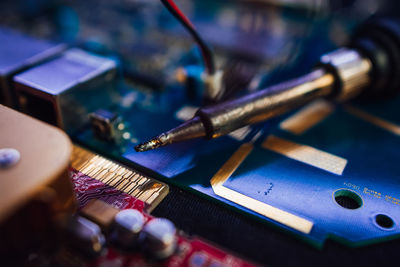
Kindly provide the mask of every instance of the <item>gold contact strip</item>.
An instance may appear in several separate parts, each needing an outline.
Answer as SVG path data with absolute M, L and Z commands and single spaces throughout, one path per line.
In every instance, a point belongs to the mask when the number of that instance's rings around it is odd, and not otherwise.
M 120 184 L 121 185 L 117 186 L 117 189 L 122 190 L 126 191 L 124 192 L 130 192 L 128 193 L 133 194 L 137 196 L 138 197 L 140 197 L 140 192 L 135 192 L 136 188 L 137 190 L 139 186 L 143 183 L 142 180 L 137 180 L 129 182 L 134 186 L 129 191 L 126 189 L 124 189 L 124 185 Z M 130 185 L 126 186 L 129 187 L 129 186 Z
M 334 105 L 325 100 L 315 100 L 301 109 L 293 115 L 286 119 L 280 123 L 280 128 L 287 131 L 292 133 L 298 135 L 302 134 L 319 123 L 331 114 L 334 110 Z
M 139 177 L 135 180 L 131 180 L 133 187 L 128 191 L 126 192 L 129 192 L 131 194 L 135 194 L 135 190 L 140 186 L 141 182 L 141 178 Z
M 148 192 L 143 192 L 141 195 L 141 197 L 146 200 L 147 200 L 151 197 L 152 193 Z
M 151 191 L 153 190 L 147 190 L 141 194 L 140 198 L 144 200 L 146 202 L 150 200 L 153 195 L 158 193 L 157 190 Z M 155 189 L 158 187 L 154 188 L 153 187 L 151 188 Z
M 118 175 L 113 178 L 115 179 L 113 179 L 108 183 L 109 185 L 114 187 L 117 188 L 117 189 L 122 191 L 122 189 L 123 185 L 127 183 L 131 183 L 131 181 L 126 179 L 124 179 L 120 177 Z
M 146 200 L 152 202 L 158 197 L 159 194 L 160 193 L 156 192 L 150 196 L 150 197 Z
M 251 211 L 252 210 L 264 216 L 280 223 L 286 226 L 306 234 L 310 233 L 314 224 L 310 221 L 295 215 L 272 206 L 252 198 L 230 189 L 222 186 L 223 187 L 217 187 L 215 191 L 217 195 L 224 196 L 229 196 L 229 200 L 238 204 L 243 205 L 240 203 L 246 203 L 246 208 L 251 207 Z
M 345 105 L 345 110 L 350 114 L 368 122 L 383 129 L 392 133 L 398 136 L 400 136 L 400 126 L 398 125 L 376 116 L 354 107 L 350 105 Z
M 89 176 L 130 195 L 148 204 L 148 212 L 155 208 L 167 194 L 169 190 L 167 185 L 150 178 L 145 177 L 136 172 L 103 157 L 80 147 L 74 145 L 71 161 L 71 167 Z
M 98 166 L 95 166 L 94 168 L 87 172 L 87 175 L 90 176 L 97 176 L 97 174 L 101 172 L 102 168 Z
M 306 145 L 294 143 L 294 142 L 278 137 L 271 135 L 266 138 L 266 140 L 262 143 L 262 147 L 283 155 L 290 158 L 304 163 L 324 170 L 341 176 L 347 164 L 347 159 L 342 158 L 338 156 L 328 153 Z
M 146 181 L 145 179 L 141 179 L 138 183 L 136 188 L 133 190 L 133 194 L 140 196 L 141 194 L 141 187 L 144 183 Z
M 137 187 L 137 183 L 135 182 L 130 182 L 128 179 L 128 181 L 121 189 L 121 186 L 117 187 L 116 188 L 129 194 L 132 194 L 133 190 L 132 192 L 131 188 L 135 188 Z
M 306 234 L 310 233 L 313 227 L 313 222 L 272 206 L 252 198 L 225 187 L 223 184 L 235 171 L 251 152 L 254 147 L 252 143 L 244 143 L 239 148 L 224 164 L 213 177 L 210 182 L 213 190 L 215 194 L 242 206 L 262 215 L 284 225 Z
M 118 176 L 123 174 L 123 173 L 126 169 L 122 167 L 115 167 L 115 165 L 113 165 L 113 167 L 109 170 L 114 171 L 116 175 L 112 177 L 107 177 L 113 179 L 109 181 L 108 181 L 110 185 L 114 185 L 118 189 L 125 192 L 127 187 L 135 189 L 138 185 L 136 183 L 133 183 L 132 186 L 133 187 L 129 186 L 128 180 L 124 181 L 120 181 L 126 179 L 117 179 L 122 177 L 118 177 Z M 137 195 L 138 198 L 146 202 L 153 202 L 157 201 L 159 203 L 160 201 L 157 197 L 161 194 L 158 192 L 149 192 L 149 190 L 144 190 L 146 191 L 144 195 L 143 194 L 142 190 L 140 195 Z M 132 175 L 132 171 L 127 171 L 125 177 L 133 176 L 141 178 L 139 182 L 139 186 L 141 184 L 149 180 L 137 174 Z M 90 172 L 94 176 L 100 172 L 100 169 L 95 169 Z M 98 160 L 96 165 L 100 165 Z M 100 173 L 105 174 L 104 170 Z M 159 188 L 162 189 L 159 184 L 158 185 Z M 104 179 L 100 179 L 103 180 L 104 182 Z
M 135 189 L 136 184 L 134 183 L 132 183 L 127 187 L 125 192 L 128 192 L 126 193 L 131 194 L 133 189 L 134 187 Z
M 108 170 L 107 169 L 103 169 L 98 175 L 96 175 L 99 180 L 103 180 L 104 176 L 108 173 Z
M 121 191 L 126 192 L 125 189 L 126 186 L 130 183 L 131 183 L 131 181 L 123 179 L 122 180 L 119 184 L 118 182 L 118 186 L 114 187 Z M 140 197 L 139 195 L 138 197 Z
M 108 172 L 108 175 L 107 173 L 104 179 L 102 179 L 103 184 L 104 183 L 109 184 L 109 183 L 115 175 L 114 173 L 110 172 Z M 95 178 L 94 176 L 93 178 Z
M 120 187 L 121 183 L 130 182 L 132 181 L 127 180 L 122 178 L 116 174 L 114 176 L 110 177 L 108 181 L 106 181 L 108 185 L 112 186 L 119 190 L 120 190 Z
M 133 192 L 132 188 L 133 189 L 136 189 L 139 185 L 138 181 L 134 181 L 130 180 L 127 179 L 128 183 L 124 184 L 121 183 L 117 186 L 122 189 L 119 190 L 123 190 L 125 192 L 130 192 L 131 194 L 131 190 Z
M 243 143 L 239 148 L 224 164 L 217 172 L 213 177 L 211 180 L 211 185 L 214 187 L 223 186 L 223 183 L 229 178 L 245 159 L 250 153 L 253 149 L 253 144 L 251 143 Z
M 140 185 L 136 182 L 131 184 L 133 185 L 127 189 L 127 191 L 129 194 L 133 194 L 135 191 Z
M 141 192 L 140 196 L 144 199 L 147 199 L 151 197 L 151 192 L 149 191 L 145 191 Z M 157 188 L 158 186 L 159 185 L 153 184 L 148 184 L 150 188 Z

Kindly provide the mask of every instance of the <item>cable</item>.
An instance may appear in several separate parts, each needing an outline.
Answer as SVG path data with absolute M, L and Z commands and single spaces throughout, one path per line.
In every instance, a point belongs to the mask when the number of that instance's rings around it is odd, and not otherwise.
M 174 2 L 173 0 L 160 0 L 164 5 L 170 12 L 189 32 L 192 36 L 195 41 L 199 46 L 204 60 L 207 72 L 211 75 L 215 73 L 215 65 L 213 55 L 211 50 L 200 36 L 191 22 L 182 12 Z

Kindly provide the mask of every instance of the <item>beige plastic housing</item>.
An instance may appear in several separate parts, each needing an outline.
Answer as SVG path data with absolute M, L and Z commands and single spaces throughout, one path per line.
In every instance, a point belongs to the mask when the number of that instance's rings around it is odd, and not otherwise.
M 1 251 L 19 248 L 24 248 L 38 241 L 43 241 L 48 237 L 50 238 L 76 209 L 76 201 L 69 176 L 68 169 L 72 148 L 71 142 L 66 134 L 59 129 L 4 106 L 0 104 L 0 148 L 13 148 L 20 152 L 20 160 L 15 164 L 6 168 L 0 168 L 0 232 L 2 239 L 0 247 Z

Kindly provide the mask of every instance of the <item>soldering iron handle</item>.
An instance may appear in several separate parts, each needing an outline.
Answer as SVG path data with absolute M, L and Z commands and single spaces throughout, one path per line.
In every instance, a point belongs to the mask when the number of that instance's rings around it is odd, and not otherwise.
M 371 98 L 375 100 L 378 98 L 386 98 L 392 96 L 399 91 L 400 87 L 400 21 L 398 18 L 376 17 L 368 20 L 359 27 L 355 32 L 350 42 L 349 47 L 355 49 L 371 61 L 373 67 L 371 73 L 371 81 L 368 87 L 363 90 L 362 97 L 365 98 Z
M 315 98 L 329 95 L 335 78 L 330 74 L 321 69 L 317 69 L 311 73 L 290 81 L 273 86 L 246 96 L 212 106 L 199 109 L 196 114 L 201 120 L 204 126 L 207 138 L 215 138 L 229 133 L 232 131 L 247 125 L 260 122 L 272 117 L 279 115 L 304 104 Z

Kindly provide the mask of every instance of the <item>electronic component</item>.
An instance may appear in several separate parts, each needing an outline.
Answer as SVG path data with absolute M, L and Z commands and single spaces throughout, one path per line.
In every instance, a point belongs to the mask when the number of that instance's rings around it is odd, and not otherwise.
M 114 220 L 114 218 L 119 211 L 119 210 L 104 202 L 100 200 L 94 199 L 93 199 L 87 203 L 80 211 L 81 214 L 99 225 L 102 229 L 106 230 L 110 227 Z
M 15 87 L 19 106 L 21 111 L 44 121 L 62 128 L 68 132 L 73 132 L 87 122 L 89 114 L 101 107 L 106 107 L 110 105 L 118 99 L 118 93 L 111 87 L 116 74 L 116 63 L 112 60 L 102 57 L 93 55 L 79 49 L 69 49 L 56 58 L 19 74 L 14 77 Z
M 167 219 L 158 218 L 152 220 L 146 224 L 143 230 L 146 236 L 146 244 L 147 251 L 157 259 L 163 259 L 167 258 L 173 254 L 176 248 L 176 229 L 172 222 Z
M 78 216 L 71 219 L 66 228 L 66 239 L 69 244 L 76 249 L 81 251 L 85 256 L 95 257 L 101 255 L 102 252 L 105 246 L 105 238 L 101 231 L 100 227 L 96 224 L 85 218 Z
M 124 247 L 132 247 L 136 243 L 139 238 L 145 222 L 144 216 L 138 210 L 134 209 L 126 209 L 119 212 L 115 217 L 114 229 L 115 233 L 115 237 L 118 244 Z
M 15 105 L 15 97 L 12 82 L 12 76 L 22 71 L 58 54 L 66 48 L 66 45 L 58 43 L 53 43 L 46 41 L 35 39 L 6 28 L 0 27 L 0 52 L 0 103 L 14 107 Z
M 183 232 L 178 232 L 172 222 L 166 219 L 152 217 L 146 212 L 145 203 L 136 198 L 77 171 L 72 169 L 71 176 L 77 197 L 79 207 L 81 211 L 94 202 L 100 209 L 90 209 L 95 212 L 98 221 L 109 221 L 109 211 L 104 214 L 105 219 L 100 219 L 102 211 L 111 209 L 113 214 L 116 209 L 122 210 L 114 216 L 111 231 L 104 229 L 107 249 L 99 253 L 101 247 L 103 234 L 100 233 L 100 227 L 96 224 L 83 218 L 74 222 L 76 230 L 84 227 L 85 233 L 73 238 L 74 242 L 68 242 L 71 250 L 77 249 L 95 257 L 91 259 L 80 257 L 73 252 L 74 265 L 87 263 L 91 266 L 103 266 L 107 264 L 118 263 L 135 264 L 139 263 L 143 266 L 153 266 L 159 264 L 169 267 L 176 266 L 186 266 L 190 263 L 197 263 L 199 254 L 206 263 L 211 265 L 213 263 L 225 266 L 249 267 L 254 265 L 211 245 L 207 242 L 195 237 L 188 238 Z M 59 256 L 55 259 L 55 263 L 70 263 L 71 255 L 61 249 Z M 90 242 L 86 239 L 91 236 L 95 239 Z M 81 237 L 82 243 L 76 243 Z M 95 249 L 89 247 L 90 244 L 94 245 Z M 103 161 L 104 166 L 110 163 Z
M 116 114 L 104 109 L 100 109 L 90 114 L 90 123 L 95 136 L 103 140 L 108 141 L 113 141 L 118 142 L 122 138 L 122 134 L 120 129 L 123 125 L 120 117 Z

